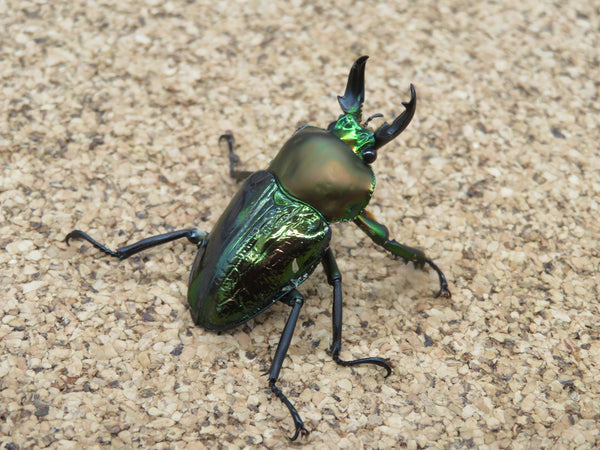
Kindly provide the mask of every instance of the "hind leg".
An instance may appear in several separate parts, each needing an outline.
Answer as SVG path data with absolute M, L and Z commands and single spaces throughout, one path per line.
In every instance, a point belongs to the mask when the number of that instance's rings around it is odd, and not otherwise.
M 230 176 L 237 181 L 241 181 L 243 180 L 254 172 L 242 170 L 237 170 L 234 166 L 239 162 L 239 158 L 235 155 L 234 148 L 234 144 L 235 140 L 232 134 L 224 134 L 219 137 L 219 143 L 224 140 L 227 142 L 228 146 L 230 169 Z
M 84 239 L 98 249 L 111 256 L 119 258 L 121 260 L 125 259 L 137 253 L 152 247 L 157 246 L 181 238 L 186 238 L 191 242 L 201 247 L 208 238 L 209 234 L 196 228 L 175 231 L 147 238 L 128 246 L 122 247 L 114 251 L 101 244 L 95 240 L 86 233 L 80 230 L 74 230 L 65 237 L 65 242 L 69 245 L 69 239 Z

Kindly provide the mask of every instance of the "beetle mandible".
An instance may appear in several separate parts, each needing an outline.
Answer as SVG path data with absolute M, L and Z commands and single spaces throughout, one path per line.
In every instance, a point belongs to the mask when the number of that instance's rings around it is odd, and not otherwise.
M 373 192 L 375 180 L 371 165 L 376 159 L 378 149 L 398 136 L 409 124 L 416 110 L 416 91 L 411 83 L 411 100 L 403 104 L 406 110 L 390 124 L 385 123 L 373 132 L 366 127 L 370 119 L 381 115 L 375 114 L 361 124 L 364 95 L 364 73 L 367 56 L 361 56 L 350 69 L 344 96 L 337 98 L 343 114 L 326 129 L 309 126 L 300 127 L 284 145 L 266 169 L 251 174 L 234 169 L 233 137 L 227 134 L 220 137 L 228 142 L 231 176 L 238 178 L 248 176 L 209 234 L 196 228 L 180 230 L 148 238 L 113 251 L 79 230 L 72 231 L 64 239 L 82 238 L 106 254 L 123 260 L 141 251 L 177 239 L 186 238 L 199 247 L 189 277 L 188 300 L 194 323 L 210 331 L 223 331 L 243 324 L 278 301 L 288 304 L 291 308 L 268 374 L 269 389 L 286 405 L 296 426 L 291 440 L 309 433 L 296 409 L 276 384 L 283 362 L 288 350 L 304 299 L 296 289 L 321 263 L 333 292 L 332 322 L 333 334 L 330 352 L 335 362 L 344 366 L 373 364 L 386 369 L 386 378 L 391 372 L 391 366 L 387 359 L 372 357 L 344 361 L 340 357 L 342 330 L 342 278 L 329 244 L 331 237 L 330 222 L 352 221 L 377 244 L 406 262 L 412 261 L 417 268 L 431 267 L 438 274 L 440 289 L 437 295 L 451 296 L 445 276 L 435 263 L 420 250 L 409 247 L 389 238 L 388 229 L 365 210 Z

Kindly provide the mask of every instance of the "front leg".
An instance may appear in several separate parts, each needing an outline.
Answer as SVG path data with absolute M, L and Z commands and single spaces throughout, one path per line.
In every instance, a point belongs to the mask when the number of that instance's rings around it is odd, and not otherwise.
M 438 274 L 440 286 L 440 290 L 436 296 L 442 295 L 447 298 L 451 297 L 446 278 L 444 274 L 432 260 L 427 257 L 423 251 L 401 244 L 394 240 L 389 240 L 389 233 L 386 226 L 377 222 L 372 214 L 367 211 L 363 211 L 353 222 L 370 237 L 374 242 L 390 252 L 394 255 L 400 257 L 406 262 L 412 261 L 416 267 L 422 269 L 427 264 Z

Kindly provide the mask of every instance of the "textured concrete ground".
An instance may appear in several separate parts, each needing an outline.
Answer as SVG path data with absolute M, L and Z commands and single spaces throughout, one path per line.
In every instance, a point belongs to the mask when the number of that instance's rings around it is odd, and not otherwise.
M 168 230 L 196 226 L 209 231 L 238 186 L 229 176 L 225 149 L 217 145 L 220 133 L 234 131 L 243 168 L 262 169 L 300 123 L 325 126 L 340 114 L 335 95 L 342 94 L 350 65 L 359 55 L 368 54 L 365 114 L 380 112 L 389 118 L 400 113 L 413 82 L 419 97 L 416 117 L 401 137 L 384 148 L 374 166 L 378 183 L 370 208 L 400 242 L 419 246 L 443 268 L 451 284 L 453 299 L 433 298 L 437 280 L 432 272 L 418 272 L 383 253 L 352 224 L 335 225 L 332 245 L 344 277 L 345 307 L 342 357 L 380 356 L 390 358 L 395 372 L 385 380 L 380 368 L 339 368 L 326 353 L 331 340 L 331 291 L 320 268 L 300 287 L 307 300 L 279 381 L 312 432 L 305 442 L 309 448 L 591 448 L 600 444 L 600 390 L 598 198 L 600 187 L 598 71 L 600 12 L 591 2 L 506 1 L 365 2 L 343 1 L 331 5 L 280 1 L 223 2 L 149 1 L 60 2 L 6 0 L 0 25 L 0 448 L 202 448 L 206 446 L 287 448 L 292 425 L 287 409 L 267 390 L 265 377 L 289 309 L 279 304 L 246 326 L 216 335 L 193 326 L 186 305 L 187 274 L 195 253 L 192 245 L 180 241 L 118 263 L 79 241 L 68 247 L 61 241 L 72 228 L 87 230 L 111 248 Z

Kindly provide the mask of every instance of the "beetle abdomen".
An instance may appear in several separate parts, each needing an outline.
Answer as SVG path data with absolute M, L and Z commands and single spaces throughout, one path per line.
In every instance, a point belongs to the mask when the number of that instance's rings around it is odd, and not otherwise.
M 314 271 L 329 243 L 331 233 L 327 222 L 317 210 L 287 194 L 281 187 L 273 174 L 266 170 L 255 173 L 246 180 L 218 221 L 210 235 L 208 244 L 198 252 L 191 272 L 188 299 L 195 324 L 210 330 L 221 331 L 242 324 L 273 304 L 286 293 L 300 284 Z

